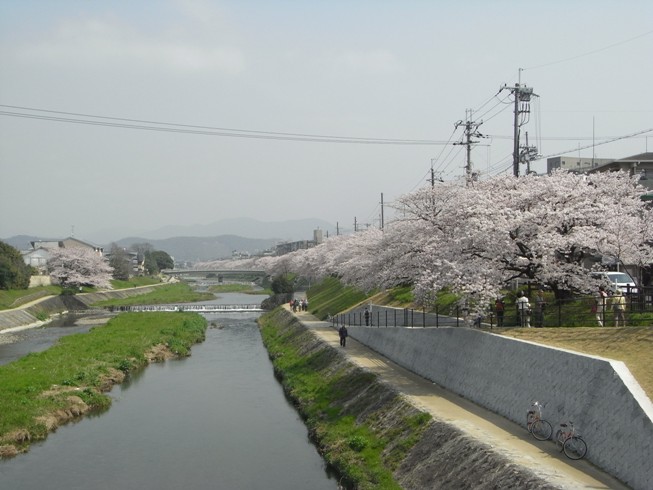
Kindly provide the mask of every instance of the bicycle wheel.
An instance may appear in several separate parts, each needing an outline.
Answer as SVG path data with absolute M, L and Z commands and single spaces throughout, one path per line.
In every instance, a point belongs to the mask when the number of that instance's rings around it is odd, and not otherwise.
M 564 443 L 564 439 L 565 435 L 563 434 L 562 430 L 558 430 L 555 435 L 554 439 L 556 443 L 556 446 L 561 453 L 563 450 Z
M 581 437 L 577 436 L 572 436 L 565 441 L 563 448 L 565 455 L 569 458 L 573 460 L 578 460 L 584 457 L 587 451 L 587 446 L 585 442 Z
M 548 440 L 551 436 L 553 430 L 551 424 L 545 420 L 541 419 L 534 422 L 531 427 L 531 433 L 536 439 L 541 441 Z

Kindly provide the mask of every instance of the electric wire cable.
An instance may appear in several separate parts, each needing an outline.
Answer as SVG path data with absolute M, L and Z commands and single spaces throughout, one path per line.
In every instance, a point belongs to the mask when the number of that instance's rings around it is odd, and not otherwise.
M 550 62 L 521 69 L 524 70 L 532 70 L 540 68 L 546 67 L 565 62 L 570 61 L 601 52 L 612 48 L 635 40 L 649 35 L 653 34 L 653 30 L 648 31 L 628 39 L 609 45 L 593 50 L 570 57 Z
M 38 114 L 31 114 L 23 112 L 0 111 L 1 116 L 15 117 L 76 124 L 154 131 L 213 136 L 295 141 L 337 143 L 399 145 L 446 145 L 448 142 L 432 140 L 380 138 L 367 138 L 343 136 L 247 130 L 240 129 L 183 124 L 113 117 L 48 110 L 0 104 L 0 107 L 42 112 L 48 114 L 60 114 L 61 116 Z M 80 118 L 92 118 L 101 120 L 84 119 Z
M 543 159 L 555 157 L 582 150 L 611 143 L 613 142 L 631 138 L 637 135 L 641 135 L 646 133 L 653 132 L 653 127 L 648 129 L 644 130 L 614 138 L 602 141 L 588 145 L 582 146 L 565 151 L 543 156 L 538 159 Z

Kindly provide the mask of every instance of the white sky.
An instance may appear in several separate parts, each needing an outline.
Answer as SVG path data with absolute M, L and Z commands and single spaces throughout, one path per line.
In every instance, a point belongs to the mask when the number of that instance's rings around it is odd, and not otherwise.
M 546 156 L 564 152 L 585 157 L 622 158 L 653 149 L 653 132 L 580 151 L 579 146 L 653 129 L 653 4 L 650 0 L 442 1 L 289 1 L 0 0 L 0 99 L 0 112 L 72 118 L 80 117 L 11 108 L 5 106 L 218 128 L 363 138 L 448 141 L 467 109 L 476 110 L 472 119 L 485 121 L 478 131 L 491 136 L 471 152 L 475 168 L 483 176 L 512 172 L 512 98 L 499 87 L 522 81 L 540 95 L 528 125 L 529 139 Z M 427 184 L 432 164 L 445 181 L 463 176 L 464 146 L 335 143 L 261 139 L 139 130 L 17 117 L 0 114 L 0 237 L 28 234 L 50 237 L 76 236 L 83 239 L 100 230 L 116 229 L 118 241 L 127 229 L 141 232 L 169 225 L 211 223 L 225 218 L 248 217 L 268 221 L 316 217 L 351 228 L 354 221 L 379 225 L 381 192 L 387 206 L 397 197 Z M 531 167 L 540 173 L 547 168 L 543 159 Z M 460 142 L 461 128 L 451 139 Z

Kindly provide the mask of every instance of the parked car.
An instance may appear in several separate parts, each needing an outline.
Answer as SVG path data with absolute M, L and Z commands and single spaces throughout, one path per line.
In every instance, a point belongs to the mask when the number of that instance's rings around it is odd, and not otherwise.
M 637 285 L 631 276 L 625 272 L 599 272 L 591 274 L 594 277 L 605 280 L 606 284 L 613 293 L 617 289 L 621 289 L 624 294 L 638 294 Z

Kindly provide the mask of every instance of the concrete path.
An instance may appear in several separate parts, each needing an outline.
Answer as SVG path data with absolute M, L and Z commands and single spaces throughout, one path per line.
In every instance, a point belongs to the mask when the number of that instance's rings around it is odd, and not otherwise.
M 536 440 L 522 427 L 459 396 L 454 394 L 427 380 L 418 376 L 368 348 L 350 337 L 345 348 L 340 347 L 337 330 L 328 322 L 320 321 L 309 313 L 300 312 L 295 314 L 301 322 L 313 331 L 322 339 L 334 348 L 342 350 L 352 362 L 375 373 L 384 381 L 395 387 L 401 392 L 416 406 L 428 412 L 436 419 L 454 425 L 469 435 L 487 444 L 516 463 L 524 466 L 552 484 L 564 489 L 612 489 L 617 490 L 629 488 L 585 460 L 575 461 L 569 460 L 563 453 L 559 453 L 552 441 L 541 442 Z

